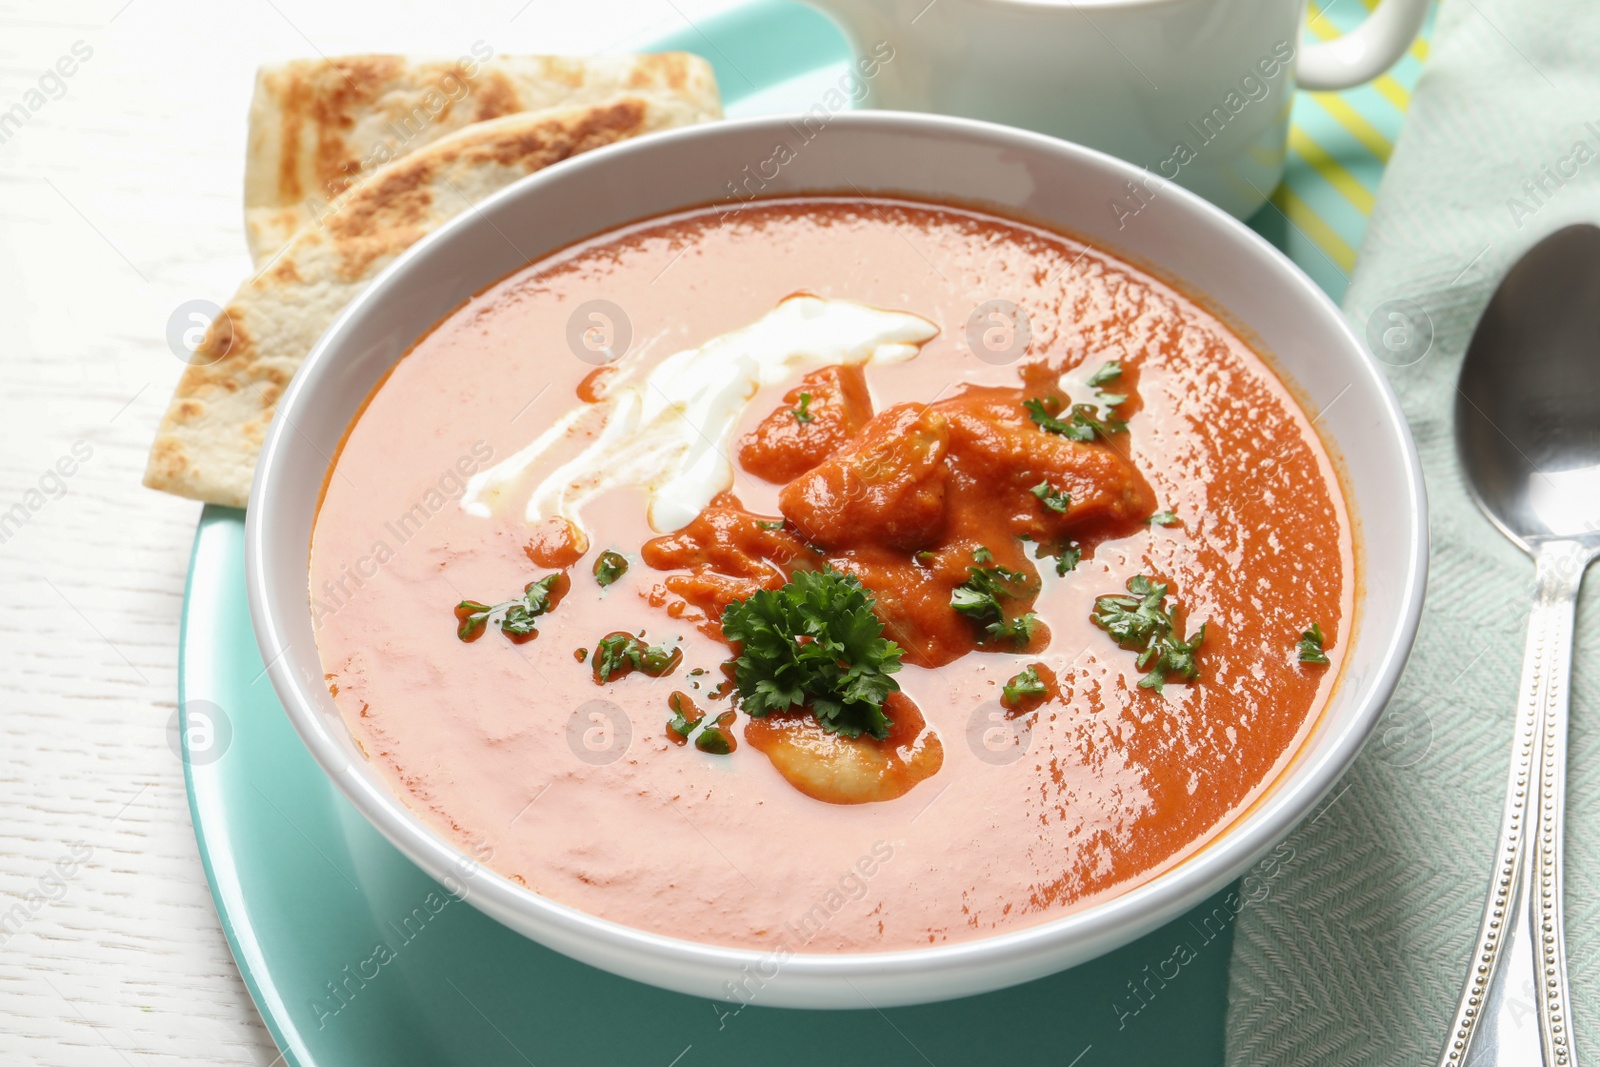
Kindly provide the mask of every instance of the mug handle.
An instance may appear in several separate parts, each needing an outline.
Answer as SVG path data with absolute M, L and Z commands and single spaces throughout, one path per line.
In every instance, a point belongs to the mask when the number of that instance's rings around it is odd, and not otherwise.
M 1430 0 L 1383 0 L 1358 28 L 1333 40 L 1315 43 L 1304 48 L 1299 59 L 1297 79 L 1299 87 L 1311 90 L 1337 90 L 1359 85 L 1380 75 L 1399 59 L 1415 38 L 1425 17 Z

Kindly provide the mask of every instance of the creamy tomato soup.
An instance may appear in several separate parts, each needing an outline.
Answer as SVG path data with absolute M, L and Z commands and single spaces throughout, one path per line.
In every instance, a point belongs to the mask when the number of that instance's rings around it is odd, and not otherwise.
M 808 198 L 686 212 L 601 235 L 525 267 L 450 315 L 392 370 L 352 426 L 328 480 L 312 541 L 310 604 L 329 688 L 362 749 L 419 815 L 498 872 L 546 896 L 615 922 L 693 941 L 816 952 L 889 950 L 969 939 L 1043 922 L 1148 880 L 1202 847 L 1272 787 L 1329 699 L 1351 628 L 1355 572 L 1350 521 L 1331 460 L 1289 390 L 1234 332 L 1190 298 L 1132 266 L 1062 235 L 976 211 L 894 200 Z

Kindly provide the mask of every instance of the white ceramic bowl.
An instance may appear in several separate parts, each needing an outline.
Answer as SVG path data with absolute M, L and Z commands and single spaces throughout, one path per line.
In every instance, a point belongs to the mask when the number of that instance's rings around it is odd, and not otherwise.
M 1327 297 L 1280 253 L 1225 213 L 1182 189 L 1167 186 L 1120 229 L 1110 206 L 1142 172 L 1107 155 L 1046 137 L 979 122 L 888 112 L 842 114 L 805 145 L 782 118 L 727 122 L 659 134 L 599 150 L 524 179 L 462 215 L 408 251 L 347 308 L 316 346 L 281 400 L 260 460 L 246 523 L 247 580 L 254 628 L 275 689 L 305 744 L 332 780 L 391 842 L 453 892 L 512 929 L 570 956 L 627 977 L 696 995 L 725 999 L 730 983 L 759 981 L 761 1004 L 808 1007 L 884 1006 L 937 1000 L 1000 988 L 1061 970 L 1122 945 L 1185 912 L 1235 878 L 1293 827 L 1347 770 L 1393 690 L 1415 635 L 1426 572 L 1425 497 L 1416 453 L 1399 408 L 1376 365 Z M 1341 684 L 1297 765 L 1262 803 L 1205 849 L 1172 870 L 1114 899 L 1036 926 L 963 943 L 879 954 L 774 955 L 690 942 L 628 928 L 546 899 L 480 866 L 418 818 L 360 755 L 323 682 L 308 606 L 308 555 L 317 498 L 329 458 L 368 391 L 415 340 L 474 293 L 537 257 L 619 224 L 720 200 L 771 156 L 778 141 L 798 146 L 794 157 L 763 183 L 762 195 L 856 191 L 975 204 L 1063 228 L 1177 283 L 1243 329 L 1322 413 L 1317 425 L 1344 463 L 1363 567 L 1357 598 L 1357 627 Z

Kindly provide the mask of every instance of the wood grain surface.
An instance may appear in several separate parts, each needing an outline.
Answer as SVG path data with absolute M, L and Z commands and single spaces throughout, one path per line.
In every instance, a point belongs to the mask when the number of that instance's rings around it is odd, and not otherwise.
M 187 808 L 182 768 L 166 737 L 175 709 L 179 622 L 187 563 L 200 506 L 142 488 L 145 449 L 183 363 L 167 344 L 168 319 L 187 300 L 225 301 L 250 270 L 240 218 L 246 111 L 256 65 L 289 57 L 377 51 L 456 56 L 481 39 L 499 53 L 611 51 L 683 28 L 727 3 L 660 0 L 437 2 L 330 0 L 36 0 L 0 2 L 0 749 L 0 1064 L 272 1064 L 279 1058 L 235 970 L 205 883 Z

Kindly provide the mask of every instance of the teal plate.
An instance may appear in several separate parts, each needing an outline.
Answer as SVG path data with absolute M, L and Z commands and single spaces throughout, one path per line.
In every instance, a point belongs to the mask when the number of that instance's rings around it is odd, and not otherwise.
M 721 1004 L 658 990 L 580 964 L 518 936 L 454 898 L 390 846 L 329 783 L 299 741 L 271 689 L 251 629 L 243 579 L 243 512 L 208 506 L 199 523 L 189 574 L 181 641 L 179 690 L 193 824 L 222 926 L 256 1006 L 290 1067 L 345 1067 L 349 1065 L 643 1064 L 684 1067 L 761 1061 L 772 1065 L 870 1062 L 877 1065 L 995 1063 L 1220 1065 L 1232 929 L 1226 892 L 1147 938 L 1065 973 L 998 993 L 923 1007 L 817 1013 Z M 801 110 L 838 77 L 847 58 L 845 41 L 825 18 L 799 4 L 768 0 L 701 23 L 654 46 L 700 52 L 714 63 L 731 115 Z M 1258 217 L 1254 224 L 1294 252 L 1298 233 L 1281 219 Z

